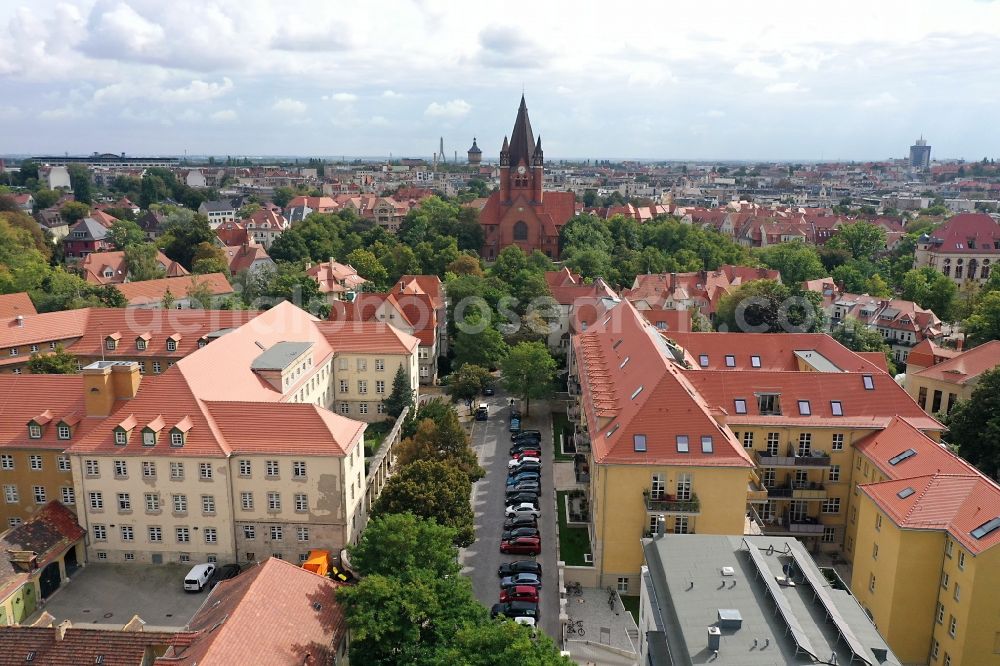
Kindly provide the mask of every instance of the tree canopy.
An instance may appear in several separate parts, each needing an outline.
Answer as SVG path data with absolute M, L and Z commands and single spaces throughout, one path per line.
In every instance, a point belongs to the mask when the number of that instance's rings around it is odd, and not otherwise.
M 969 400 L 959 401 L 952 410 L 945 422 L 949 429 L 947 436 L 948 442 L 957 447 L 960 455 L 993 479 L 1000 479 L 1000 368 L 994 368 L 982 374 Z
M 848 317 L 839 325 L 833 328 L 832 337 L 846 347 L 856 352 L 880 352 L 885 353 L 889 374 L 896 375 L 896 367 L 892 355 L 892 350 L 880 333 L 876 330 L 868 327 L 853 317 Z
M 519 343 L 512 348 L 501 364 L 502 380 L 505 388 L 513 395 L 520 397 L 524 402 L 524 413 L 528 414 L 531 399 L 543 399 L 552 395 L 557 364 L 544 343 L 536 341 Z
M 826 319 L 821 307 L 823 297 L 815 292 L 797 290 L 772 280 L 756 280 L 744 284 L 720 300 L 716 313 L 716 323 L 718 330 L 736 332 L 823 332 Z
M 472 508 L 470 502 L 471 482 L 467 474 L 450 463 L 431 460 L 417 460 L 400 468 L 387 482 L 372 508 L 372 516 L 410 512 L 425 518 L 434 519 L 440 524 L 455 528 L 455 544 L 464 547 L 470 545 L 475 539 Z
M 964 322 L 964 326 L 968 347 L 976 346 L 988 341 L 1000 339 L 1000 291 L 990 291 L 981 297 L 970 315 Z
M 66 351 L 62 344 L 57 344 L 54 352 L 46 354 L 32 353 L 27 365 L 30 374 L 75 374 L 77 371 L 77 358 Z
M 779 271 L 784 284 L 794 286 L 806 281 L 823 277 L 828 274 L 815 247 L 800 241 L 791 241 L 767 247 L 758 251 L 757 256 L 766 267 Z
M 904 299 L 916 302 L 920 307 L 932 310 L 942 321 L 951 321 L 955 310 L 958 290 L 953 281 L 932 267 L 925 267 L 909 271 L 903 276 L 901 294 Z
M 405 408 L 412 408 L 414 403 L 413 396 L 413 388 L 410 382 L 410 378 L 405 369 L 404 364 L 400 364 L 395 374 L 390 395 L 385 401 L 385 405 L 386 413 L 391 417 L 395 418 L 399 416 Z

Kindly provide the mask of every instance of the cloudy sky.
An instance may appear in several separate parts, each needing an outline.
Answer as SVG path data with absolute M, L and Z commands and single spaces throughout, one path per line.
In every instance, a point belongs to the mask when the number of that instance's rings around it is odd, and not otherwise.
M 549 160 L 564 157 L 628 157 L 680 159 L 864 159 L 902 156 L 919 133 L 928 136 L 936 157 L 1000 157 L 1000 1 L 841 0 L 835 3 L 792 1 L 583 1 L 307 0 L 0 0 L 0 154 L 107 151 L 134 154 L 366 155 L 429 156 L 444 136 L 446 153 L 464 153 L 475 135 L 487 158 L 495 156 L 513 121 L 522 87 Z

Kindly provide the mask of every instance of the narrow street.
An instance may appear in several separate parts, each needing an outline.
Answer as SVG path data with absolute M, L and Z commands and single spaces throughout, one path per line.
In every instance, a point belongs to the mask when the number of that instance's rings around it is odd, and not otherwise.
M 504 498 L 510 442 L 508 397 L 498 388 L 496 396 L 480 399 L 490 404 L 490 418 L 484 422 L 473 422 L 472 444 L 487 475 L 474 485 L 472 503 L 475 514 L 476 542 L 460 553 L 464 575 L 471 577 L 476 597 L 488 607 L 499 601 L 499 586 L 497 571 L 499 563 L 528 558 L 522 555 L 504 555 L 499 552 L 500 535 L 503 527 L 505 503 Z M 542 554 L 536 558 L 543 567 L 543 584 L 540 601 L 541 629 L 556 641 L 559 636 L 558 610 L 556 520 L 553 477 L 553 454 L 550 416 L 548 402 L 541 401 L 531 405 L 531 412 L 521 425 L 525 429 L 536 429 L 542 432 L 542 494 L 539 504 L 541 511 L 539 526 L 542 538 Z

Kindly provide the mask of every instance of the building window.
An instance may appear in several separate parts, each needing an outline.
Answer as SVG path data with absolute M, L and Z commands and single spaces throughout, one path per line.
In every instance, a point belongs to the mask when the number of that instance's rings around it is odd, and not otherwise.
M 359 358 L 357 361 L 357 371 L 367 371 L 367 360 L 363 358 Z
M 811 433 L 800 433 L 797 452 L 797 456 L 806 457 L 811 455 Z
M 953 597 L 956 602 L 960 602 L 960 585 L 956 580 L 956 583 L 954 587 L 954 592 Z
M 965 566 L 965 552 L 960 549 L 958 559 L 958 565 L 959 569 L 964 570 Z
M 841 401 L 831 401 L 831 412 L 833 416 L 843 416 L 843 410 Z
M 8 485 L 4 485 L 4 494 L 6 503 L 11 504 L 15 504 L 19 502 L 19 497 L 18 490 L 16 485 L 6 484 Z
M 280 494 L 277 492 L 267 492 L 268 506 L 269 510 L 279 511 L 281 509 L 281 505 Z
M 308 511 L 308 504 L 307 495 L 303 493 L 296 493 L 295 496 L 295 512 L 304 512 Z
M 678 501 L 690 501 L 692 493 L 692 475 L 688 473 L 679 473 L 676 484 L 676 493 Z
M 726 367 L 730 367 L 731 368 L 736 366 L 735 357 L 734 355 L 725 355 L 725 363 Z
M 29 455 L 29 466 L 31 470 L 36 471 L 42 471 L 42 457 L 39 455 Z
M 161 371 L 161 365 L 159 361 L 155 361 L 152 363 L 153 371 L 155 374 L 159 374 Z
M 120 525 L 120 532 L 122 541 L 129 542 L 134 541 L 134 527 L 130 525 Z
M 115 350 L 117 345 L 117 341 L 116 340 L 112 338 L 108 338 L 107 340 L 106 338 L 106 349 L 109 350 Z
M 376 358 L 378 359 L 375 359 L 375 370 L 378 371 L 383 371 L 385 368 L 384 359 L 380 358 Z
M 844 446 L 844 433 L 834 433 L 832 436 L 832 443 L 831 447 L 833 451 L 839 451 L 843 450 Z
M 217 532 L 216 528 L 206 527 L 204 530 L 204 539 L 206 543 L 217 543 Z
M 759 414 L 763 416 L 781 416 L 780 395 L 776 394 L 759 394 L 757 397 Z
M 341 402 L 339 406 L 339 410 L 342 415 L 346 415 L 349 414 L 349 404 L 345 402 Z
M 779 452 L 780 442 L 780 432 L 769 432 L 767 436 L 767 444 L 766 442 L 768 456 L 777 456 Z
M 215 500 L 213 495 L 201 495 L 202 507 L 202 512 L 206 514 L 214 514 L 216 506 L 215 504 Z
M 751 431 L 747 431 L 743 433 L 742 445 L 746 449 L 752 449 L 754 442 L 754 433 Z
M 676 435 L 676 446 L 678 452 L 685 453 L 689 452 L 689 439 L 687 435 Z
M 347 393 L 348 391 L 348 381 L 343 379 L 342 378 L 339 382 L 339 392 L 342 393 Z
M 73 487 L 61 487 L 61 499 L 62 503 L 66 505 L 71 506 L 75 505 L 75 491 Z
M 148 447 L 154 446 L 156 443 L 156 432 L 149 430 L 143 430 L 142 435 L 142 445 Z
M 200 463 L 199 467 L 200 475 L 200 479 L 205 480 L 211 480 L 213 477 L 213 471 L 211 463 Z
M 19 351 L 17 347 L 14 347 L 10 349 L 10 357 L 14 357 L 18 356 Z
M 37 439 L 41 438 L 42 434 L 41 426 L 33 423 L 28 425 L 28 432 L 29 438 L 33 439 Z
M 932 642 L 932 652 L 931 650 L 932 659 L 936 660 L 939 656 L 939 652 L 940 646 L 938 639 L 933 639 Z
M 106 551 L 98 551 L 97 554 L 98 560 L 106 560 L 108 559 L 108 555 Z
M 10 454 L 2 454 L 0 457 L 0 469 L 5 470 L 14 470 L 14 457 Z
M 828 471 L 828 481 L 832 482 L 836 482 L 840 480 L 840 465 L 831 465 Z
M 176 351 L 177 347 L 176 341 L 172 339 L 168 339 L 166 343 L 166 347 L 167 351 L 172 352 Z
M 948 632 L 951 637 L 954 638 L 956 637 L 957 629 L 957 619 L 954 615 L 950 615 Z
M 878 554 L 879 548 L 877 543 L 874 543 L 873 546 L 872 559 L 877 560 L 878 558 Z
M 863 375 L 863 385 L 866 390 L 874 390 L 874 381 L 872 375 Z
M 241 492 L 241 505 L 243 510 L 253 510 L 254 506 L 253 496 L 252 492 Z
M 950 580 L 950 576 L 947 572 L 943 572 L 941 580 L 941 587 L 945 589 L 949 587 Z
M 172 499 L 173 511 L 176 513 L 186 513 L 187 509 L 187 500 L 186 495 L 182 494 L 173 494 Z
M 266 468 L 266 477 L 277 477 L 279 473 L 278 461 L 274 460 L 269 460 L 265 462 Z
M 358 380 L 358 390 L 359 394 L 367 394 L 367 380 Z
M 528 237 L 528 225 L 523 221 L 518 220 L 513 227 L 513 240 L 518 241 L 527 241 Z
M 184 445 L 184 433 L 176 431 L 170 433 L 170 442 L 171 446 L 176 447 L 180 447 Z
M 699 354 L 699 363 L 700 367 L 707 368 L 709 365 L 709 356 L 705 354 Z
M 250 540 L 255 540 L 255 525 L 243 525 L 243 534 L 245 539 Z
M 293 478 L 305 479 L 306 475 L 306 461 L 293 461 Z
M 377 412 L 378 414 L 382 414 L 386 413 L 386 407 L 384 403 L 381 402 L 377 404 Z
M 688 517 L 684 516 L 679 516 L 675 518 L 674 531 L 675 534 L 689 534 L 689 521 Z
M 94 539 L 97 541 L 107 541 L 107 530 L 105 525 L 101 524 L 93 524 Z
M 822 507 L 822 512 L 829 514 L 836 514 L 840 512 L 840 498 L 829 498 L 823 502 Z
M 279 525 L 271 525 L 270 528 L 270 537 L 272 541 L 278 541 L 283 540 L 283 526 Z
M 170 475 L 171 479 L 176 480 L 183 480 L 185 475 L 184 474 L 184 470 L 183 463 L 179 462 L 170 462 Z
M 117 493 L 117 499 L 119 511 L 131 511 L 130 497 L 128 493 Z
M 251 460 L 240 460 L 239 465 L 239 472 L 240 476 L 247 477 L 251 476 Z
M 382 380 L 376 380 L 376 394 L 385 394 L 385 382 Z
M 297 540 L 300 542 L 309 542 L 309 528 L 301 526 L 297 528 Z
M 114 477 L 120 479 L 128 477 L 127 466 L 126 461 L 122 460 L 114 460 Z
M 944 608 L 943 604 L 939 602 L 937 605 L 936 616 L 936 622 L 939 624 L 943 624 L 944 616 Z
M 368 414 L 368 403 L 366 402 L 360 402 L 358 405 L 359 410 L 359 414 L 364 415 Z
M 823 527 L 822 542 L 824 543 L 835 543 L 837 531 L 835 527 Z
M 115 430 L 115 445 L 125 445 L 127 442 L 127 433 L 123 430 Z
M 153 461 L 143 461 L 142 466 L 142 472 L 143 478 L 156 479 L 156 463 Z
M 189 528 L 185 527 L 177 527 L 175 529 L 176 539 L 178 543 L 186 543 L 190 542 L 190 533 Z
M 149 541 L 155 543 L 162 542 L 162 528 L 158 526 L 149 526 L 148 529 L 148 533 Z
M 869 578 L 869 591 L 873 593 L 875 592 L 876 584 L 876 578 L 873 572 Z
M 617 592 L 621 594 L 627 594 L 629 587 L 629 577 L 617 577 Z
M 103 494 L 99 491 L 93 491 L 89 493 L 89 504 L 91 509 L 97 511 L 103 510 Z
M 46 490 L 44 486 L 37 486 L 33 486 L 33 492 L 34 500 L 36 504 L 46 504 Z
M 57 428 L 57 438 L 61 440 L 69 440 L 71 436 L 71 430 L 69 426 L 64 424 L 60 424 Z
M 146 346 L 147 346 L 146 340 L 142 339 L 143 338 L 138 338 L 136 341 L 136 346 L 137 350 L 142 351 L 146 350 Z
M 147 512 L 157 512 L 160 510 L 159 495 L 156 493 L 145 493 L 145 504 Z
M 701 438 L 701 445 L 702 453 L 712 453 L 714 448 L 713 437 L 710 435 L 703 435 Z

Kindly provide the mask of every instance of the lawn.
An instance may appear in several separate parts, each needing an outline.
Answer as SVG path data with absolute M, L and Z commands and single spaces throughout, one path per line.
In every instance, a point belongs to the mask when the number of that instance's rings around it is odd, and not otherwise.
M 569 420 L 564 412 L 552 412 L 552 419 L 553 450 L 556 462 L 573 462 L 573 454 L 563 455 L 560 445 L 559 436 L 572 429 Z
M 365 457 L 371 457 L 379 448 L 384 438 L 392 428 L 394 424 L 394 420 L 386 420 L 378 422 L 370 423 L 366 429 L 364 437 L 365 443 Z
M 639 622 L 639 614 L 640 596 L 631 596 L 619 595 L 625 608 L 632 614 L 637 626 Z
M 591 553 L 587 527 L 567 527 L 566 504 L 566 497 L 569 491 L 557 492 L 557 500 L 559 531 L 559 544 L 560 558 L 569 566 L 591 566 L 584 561 L 584 555 Z

